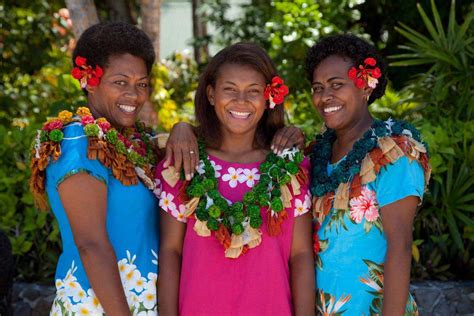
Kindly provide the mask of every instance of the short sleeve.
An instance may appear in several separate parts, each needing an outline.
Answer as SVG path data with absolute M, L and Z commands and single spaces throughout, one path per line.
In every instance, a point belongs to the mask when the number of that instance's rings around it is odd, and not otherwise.
M 154 192 L 155 196 L 159 199 L 159 205 L 162 210 L 170 214 L 177 220 L 186 224 L 187 220 L 185 213 L 186 207 L 180 199 L 179 197 L 179 193 L 185 182 L 182 180 L 178 180 L 173 186 L 167 181 L 163 175 L 165 173 L 169 170 L 163 167 L 165 160 L 163 160 L 157 165 L 155 177 L 155 181 L 157 188 Z
M 56 188 L 66 179 L 71 176 L 81 172 L 89 174 L 107 185 L 108 184 L 109 170 L 97 160 L 92 160 L 87 158 L 88 139 L 84 132 L 82 125 L 78 123 L 73 123 L 64 127 L 64 137 L 61 143 L 61 154 L 58 160 L 49 164 L 46 171 L 48 181 L 52 182 Z
M 306 181 L 300 184 L 299 193 L 292 192 L 294 195 L 292 201 L 292 206 L 294 210 L 294 217 L 300 216 L 305 214 L 309 212 L 311 208 L 311 197 L 309 189 L 309 172 L 310 164 L 309 159 L 305 158 L 301 164 L 301 166 L 308 176 Z
M 380 207 L 390 204 L 409 196 L 417 196 L 422 200 L 425 184 L 423 168 L 418 161 L 410 161 L 405 155 L 399 159 L 394 163 L 382 168 L 376 179 L 373 183 L 376 194 L 376 197 Z

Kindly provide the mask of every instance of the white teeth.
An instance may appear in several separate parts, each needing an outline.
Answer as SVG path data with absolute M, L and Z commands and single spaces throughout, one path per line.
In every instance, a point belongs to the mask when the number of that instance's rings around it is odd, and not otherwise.
M 240 118 L 245 118 L 249 117 L 251 113 L 249 112 L 243 112 L 233 111 L 229 111 L 233 117 Z
M 335 112 L 341 109 L 343 107 L 341 106 L 336 106 L 332 107 L 324 108 L 323 112 L 326 113 L 330 113 Z
M 118 104 L 118 107 L 125 112 L 130 113 L 134 112 L 136 109 L 136 107 L 132 106 L 125 105 L 121 104 Z

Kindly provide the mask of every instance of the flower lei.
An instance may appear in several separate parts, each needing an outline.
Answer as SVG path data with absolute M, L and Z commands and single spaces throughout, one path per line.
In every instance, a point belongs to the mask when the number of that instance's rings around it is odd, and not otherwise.
M 211 231 L 215 232 L 215 236 L 225 248 L 225 256 L 231 258 L 236 258 L 249 249 L 258 246 L 261 240 L 261 234 L 259 230 L 263 221 L 260 211 L 262 207 L 267 209 L 269 219 L 268 224 L 268 233 L 272 236 L 278 235 L 281 230 L 280 225 L 287 216 L 285 209 L 290 201 L 291 197 L 288 187 L 291 183 L 294 192 L 299 190 L 299 183 L 304 182 L 304 171 L 299 166 L 303 160 L 303 154 L 297 149 L 287 150 L 278 156 L 272 153 L 268 154 L 265 161 L 261 164 L 259 170 L 261 175 L 258 183 L 249 191 L 244 194 L 242 201 L 235 202 L 230 205 L 217 189 L 217 180 L 215 176 L 215 171 L 207 155 L 204 142 L 199 141 L 199 158 L 204 164 L 204 171 L 202 175 L 196 174 L 186 188 L 186 195 L 192 199 L 187 205 L 188 212 L 186 216 L 190 217 L 194 213 L 197 220 L 194 230 L 201 236 L 209 236 Z
M 428 163 L 429 156 L 425 145 L 421 140 L 420 134 L 411 124 L 401 121 L 390 119 L 386 121 L 375 120 L 369 130 L 365 132 L 362 138 L 355 142 L 352 149 L 347 155 L 345 159 L 338 163 L 330 175 L 328 175 L 327 166 L 331 162 L 332 146 L 336 138 L 336 132 L 331 129 L 316 137 L 316 142 L 313 148 L 311 159 L 312 167 L 312 181 L 310 189 L 313 196 L 313 209 L 320 222 L 329 212 L 333 203 L 334 209 L 347 209 L 349 199 L 360 196 L 361 186 L 373 181 L 382 167 L 397 160 L 402 156 L 406 156 L 410 159 L 419 161 L 425 172 L 425 183 L 428 183 L 431 170 Z
M 374 89 L 378 83 L 378 80 L 381 76 L 381 72 L 379 67 L 375 67 L 376 65 L 376 59 L 369 57 L 364 60 L 364 65 L 359 65 L 357 69 L 354 67 L 351 68 L 348 73 L 349 78 L 354 82 L 357 88 L 362 89 L 366 87 L 366 85 Z M 368 68 L 373 67 L 375 68 Z
M 88 148 L 88 159 L 98 159 L 106 167 L 112 169 L 113 176 L 125 185 L 133 185 L 138 183 L 138 177 L 149 189 L 154 190 L 153 171 L 156 159 L 151 138 L 153 133 L 143 123 L 137 122 L 135 128 L 127 128 L 121 133 L 116 129 L 104 118 L 94 119 L 89 109 L 85 107 L 78 107 L 75 117 L 71 111 L 61 111 L 56 118 L 49 119 L 37 133 L 35 140 L 31 162 L 32 175 L 30 181 L 30 186 L 40 209 L 47 209 L 47 204 L 44 189 L 45 169 L 51 160 L 56 161 L 61 154 L 60 142 L 64 139 L 63 127 L 72 122 L 79 122 L 83 125 L 85 134 L 89 137 Z
M 87 85 L 91 86 L 95 86 L 99 85 L 101 76 L 103 75 L 103 69 L 97 64 L 94 70 L 91 66 L 87 64 L 87 59 L 78 55 L 75 59 L 75 64 L 79 67 L 74 67 L 71 72 L 71 74 L 74 78 L 80 80 L 81 88 L 85 89 Z
M 284 98 L 287 94 L 288 96 L 289 91 L 288 87 L 284 84 L 284 82 L 280 77 L 276 76 L 272 78 L 272 80 L 271 84 L 267 84 L 267 85 L 264 91 L 264 96 L 265 100 L 269 100 L 269 108 L 272 109 L 277 105 L 282 103 L 284 102 Z

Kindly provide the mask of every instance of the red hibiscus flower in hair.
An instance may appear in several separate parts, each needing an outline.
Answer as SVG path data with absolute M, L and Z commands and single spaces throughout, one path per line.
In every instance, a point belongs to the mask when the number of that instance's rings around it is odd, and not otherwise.
M 284 102 L 284 98 L 287 94 L 288 96 L 289 91 L 288 87 L 284 84 L 284 82 L 280 77 L 276 76 L 272 78 L 272 80 L 271 84 L 267 84 L 267 85 L 264 91 L 264 98 L 269 101 L 269 105 L 270 109 L 272 109 L 278 104 L 280 104 Z
M 91 86 L 95 86 L 99 85 L 101 76 L 103 75 L 103 69 L 98 65 L 96 65 L 95 69 L 91 66 L 87 64 L 87 59 L 78 55 L 75 59 L 75 64 L 79 66 L 72 69 L 71 74 L 74 78 L 79 80 L 82 88 L 86 88 L 87 85 Z
M 362 89 L 368 86 L 373 89 L 377 86 L 378 82 L 378 78 L 382 75 L 379 67 L 375 67 L 377 62 L 374 58 L 369 57 L 364 60 L 364 65 L 359 65 L 357 68 L 352 66 L 348 73 L 348 77 L 353 81 L 357 88 Z

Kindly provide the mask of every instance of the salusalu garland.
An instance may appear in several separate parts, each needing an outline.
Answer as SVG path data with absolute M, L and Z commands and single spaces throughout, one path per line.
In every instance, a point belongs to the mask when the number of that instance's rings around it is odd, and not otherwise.
M 289 154 L 278 156 L 272 153 L 268 154 L 265 161 L 261 164 L 259 169 L 260 175 L 260 180 L 252 189 L 244 194 L 242 201 L 235 202 L 230 205 L 217 189 L 218 182 L 215 175 L 215 171 L 207 155 L 204 142 L 199 141 L 199 158 L 204 164 L 204 173 L 195 175 L 186 190 L 187 195 L 191 198 L 200 198 L 195 213 L 196 217 L 199 221 L 206 222 L 209 230 L 213 231 L 217 231 L 222 223 L 231 234 L 239 235 L 244 232 L 244 228 L 247 223 L 253 228 L 257 229 L 261 227 L 262 223 L 261 208 L 269 208 L 269 211 L 277 214 L 285 209 L 281 196 L 281 186 L 290 183 L 292 175 L 296 175 L 299 171 L 299 166 L 303 160 L 304 156 L 299 150 L 288 151 Z M 208 203 L 208 199 L 212 200 L 211 206 L 207 207 Z

